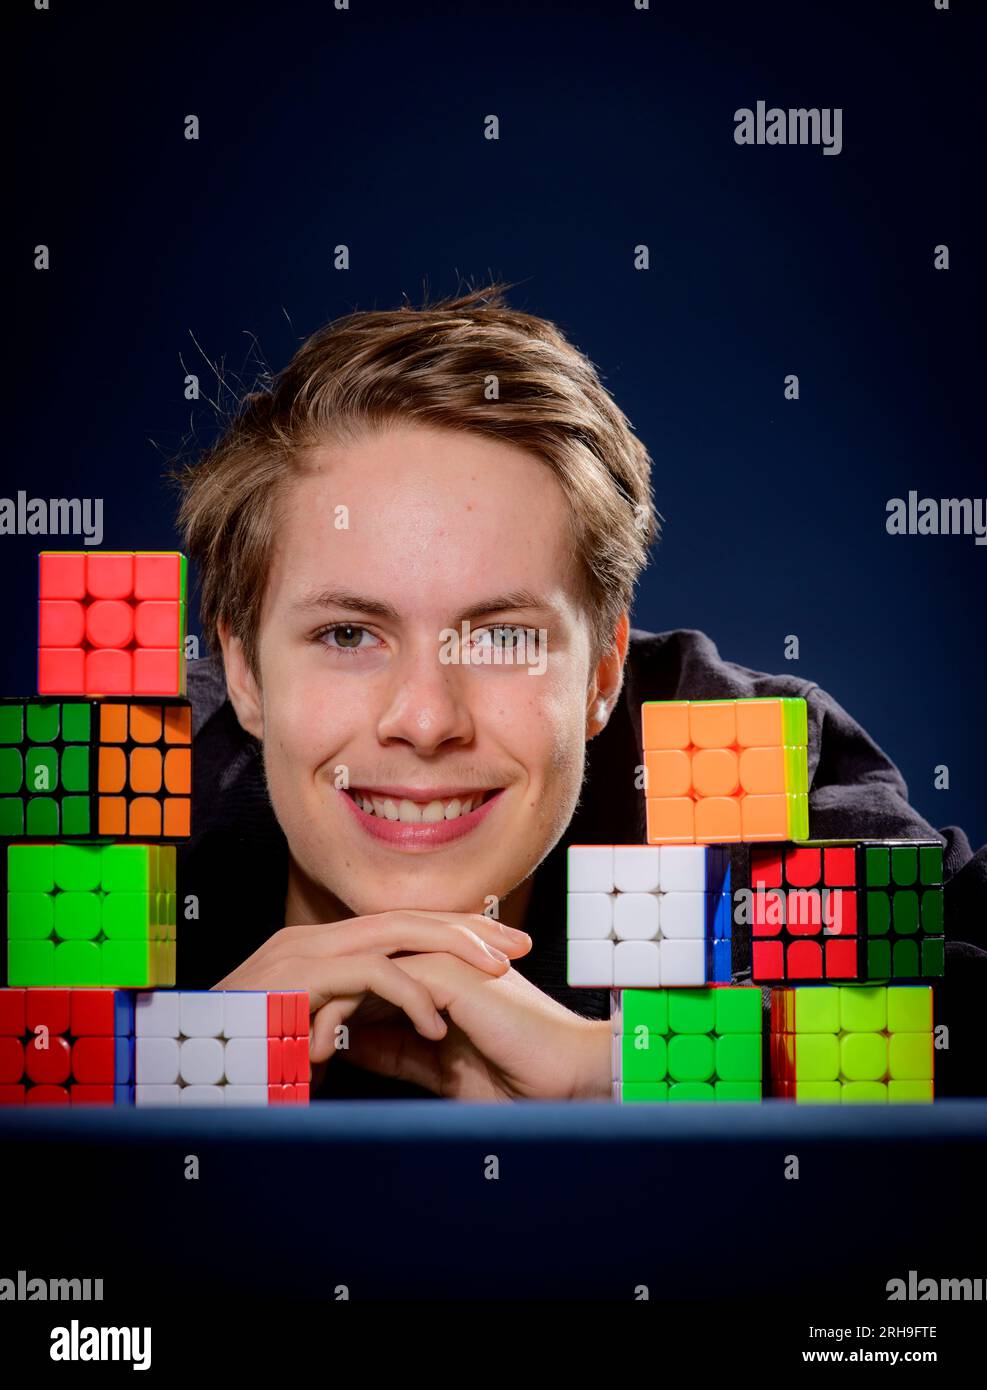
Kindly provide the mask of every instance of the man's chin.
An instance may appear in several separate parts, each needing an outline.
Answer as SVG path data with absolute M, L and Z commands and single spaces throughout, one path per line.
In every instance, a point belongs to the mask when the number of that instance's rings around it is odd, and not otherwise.
M 354 916 L 371 916 L 393 911 L 445 912 L 465 915 L 482 913 L 485 905 L 482 897 L 471 901 L 458 896 L 451 896 L 437 892 L 432 894 L 419 891 L 412 894 L 402 893 L 364 895 L 354 893 L 350 906 Z
M 482 886 L 492 881 L 485 876 L 482 884 L 474 872 L 472 882 L 464 882 L 463 872 L 427 873 L 420 861 L 403 873 L 382 873 L 379 865 L 367 864 L 362 870 L 350 859 L 345 874 L 328 878 L 324 872 L 314 871 L 320 857 L 317 850 L 308 855 L 310 867 L 292 857 L 289 872 L 289 913 L 295 920 L 333 922 L 353 917 L 374 916 L 392 911 L 410 911 L 482 914 L 494 898 L 494 889 Z

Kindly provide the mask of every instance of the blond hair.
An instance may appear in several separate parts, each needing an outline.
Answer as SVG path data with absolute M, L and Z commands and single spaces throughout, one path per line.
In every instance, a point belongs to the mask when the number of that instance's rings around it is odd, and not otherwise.
M 278 501 L 301 465 L 302 450 L 321 444 L 346 441 L 401 421 L 470 432 L 530 451 L 553 470 L 569 501 L 573 549 L 592 632 L 594 661 L 609 648 L 620 613 L 631 605 L 634 588 L 659 529 L 650 482 L 651 458 L 602 383 L 592 363 L 549 321 L 508 307 L 499 283 L 422 307 L 352 312 L 311 335 L 281 372 L 247 395 L 216 444 L 176 473 L 182 495 L 179 520 L 187 551 L 199 570 L 201 623 L 206 642 L 213 648 L 220 623 L 242 642 L 247 660 L 256 672 L 258 630 L 276 527 Z M 497 379 L 496 399 L 488 399 L 491 377 Z

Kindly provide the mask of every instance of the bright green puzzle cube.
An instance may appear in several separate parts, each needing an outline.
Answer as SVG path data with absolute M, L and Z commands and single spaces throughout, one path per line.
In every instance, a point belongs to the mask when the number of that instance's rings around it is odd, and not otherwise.
M 929 986 L 824 985 L 773 989 L 772 994 L 770 1049 L 773 1095 L 800 1102 L 873 1103 L 932 1101 L 934 1094 L 933 996 Z
M 716 986 L 703 988 L 627 989 L 611 991 L 613 1042 L 613 1087 L 615 1098 L 625 1103 L 697 1101 L 701 1102 L 760 1101 L 762 1093 L 762 998 L 760 989 L 742 986 Z
M 15 987 L 77 987 L 150 988 L 175 985 L 176 899 L 175 847 L 159 845 L 59 842 L 9 845 L 7 855 L 8 986 Z

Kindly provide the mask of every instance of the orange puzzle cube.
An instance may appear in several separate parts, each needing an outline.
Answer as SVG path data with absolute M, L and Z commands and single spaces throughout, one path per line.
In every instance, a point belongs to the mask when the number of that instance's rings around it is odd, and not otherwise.
M 646 779 L 647 841 L 652 844 L 674 844 L 793 840 L 808 839 L 807 713 L 805 699 L 785 697 L 747 699 L 651 701 L 642 704 L 642 724 Z

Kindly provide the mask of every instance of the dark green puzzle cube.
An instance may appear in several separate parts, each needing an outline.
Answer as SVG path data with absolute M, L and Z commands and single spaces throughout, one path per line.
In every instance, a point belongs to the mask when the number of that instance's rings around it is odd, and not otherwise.
M 940 842 L 866 842 L 858 852 L 862 862 L 861 887 L 861 980 L 913 981 L 942 977 L 944 970 L 943 862 Z
M 47 837 L 91 834 L 92 755 L 91 751 L 92 719 L 90 702 L 3 699 L 0 703 L 0 838 Z

